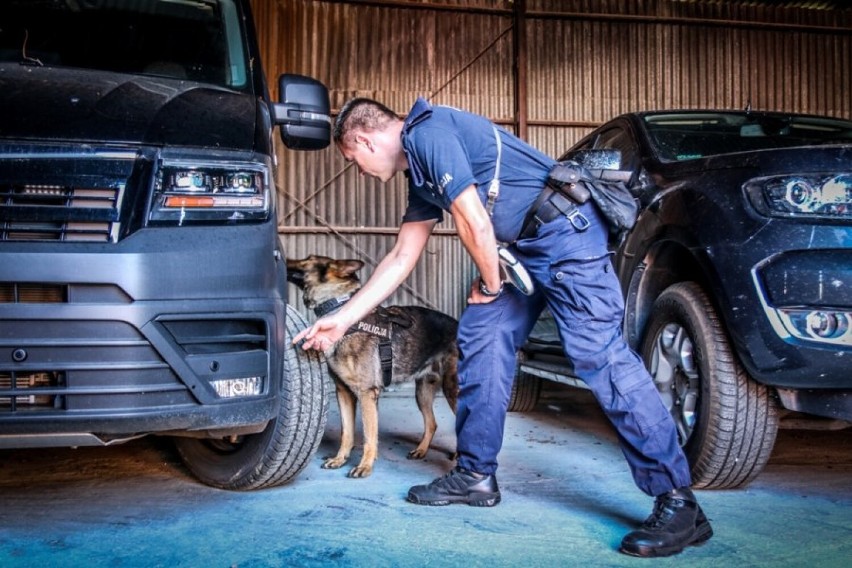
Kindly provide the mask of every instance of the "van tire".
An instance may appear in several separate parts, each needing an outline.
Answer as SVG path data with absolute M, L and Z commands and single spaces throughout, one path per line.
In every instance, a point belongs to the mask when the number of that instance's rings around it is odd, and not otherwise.
M 307 325 L 304 318 L 288 304 L 286 315 L 286 330 L 283 367 L 281 375 L 279 415 L 260 433 L 241 436 L 234 442 L 224 439 L 174 438 L 179 455 L 192 474 L 205 484 L 222 489 L 237 490 L 250 490 L 283 485 L 295 478 L 305 467 L 318 448 L 325 430 L 329 403 L 330 381 L 326 365 L 321 355 L 313 351 L 308 352 L 292 345 L 292 338 Z

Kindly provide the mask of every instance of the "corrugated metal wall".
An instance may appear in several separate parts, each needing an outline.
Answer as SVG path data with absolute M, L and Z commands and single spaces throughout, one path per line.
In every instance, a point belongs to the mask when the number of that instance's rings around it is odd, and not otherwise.
M 417 96 L 481 113 L 511 128 L 520 128 L 530 142 L 555 157 L 601 121 L 621 112 L 654 108 L 699 107 L 743 108 L 750 100 L 753 108 L 821 113 L 852 117 L 852 11 L 848 9 L 813 9 L 819 2 L 744 2 L 657 0 L 633 1 L 541 0 L 252 0 L 267 74 L 273 94 L 277 94 L 276 77 L 283 72 L 310 74 L 329 86 L 334 111 L 352 96 L 372 96 L 404 115 Z M 386 185 L 361 177 L 331 148 L 320 153 L 279 150 L 279 221 L 286 255 L 294 258 L 313 253 L 365 260 L 364 278 L 392 245 L 407 193 L 401 176 Z M 427 252 L 410 280 L 389 301 L 427 305 L 457 316 L 461 311 L 473 270 L 447 218 L 430 242 Z M 513 65 L 517 49 L 522 66 L 519 73 Z

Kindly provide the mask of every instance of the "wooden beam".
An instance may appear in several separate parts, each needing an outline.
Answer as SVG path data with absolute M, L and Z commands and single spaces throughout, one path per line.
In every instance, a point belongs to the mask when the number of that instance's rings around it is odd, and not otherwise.
M 331 234 L 370 235 L 382 235 L 393 236 L 397 235 L 399 231 L 399 227 L 369 227 L 347 226 L 299 226 L 279 225 L 277 231 L 280 234 Z M 432 231 L 432 235 L 441 236 L 456 236 L 458 232 L 454 229 L 441 229 L 437 228 Z
M 528 110 L 527 69 L 526 1 L 527 0 L 515 0 L 514 5 L 513 34 L 513 64 L 515 78 L 514 82 L 515 124 L 515 131 L 518 137 L 524 140 L 528 140 L 527 124 Z

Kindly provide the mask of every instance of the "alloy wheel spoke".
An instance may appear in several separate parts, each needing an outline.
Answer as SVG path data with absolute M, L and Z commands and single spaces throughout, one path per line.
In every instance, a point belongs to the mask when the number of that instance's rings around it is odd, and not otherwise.
M 686 443 L 695 425 L 700 379 L 694 356 L 694 345 L 686 329 L 678 323 L 671 322 L 661 329 L 656 341 L 652 359 L 652 375 L 665 404 L 673 416 L 681 443 Z

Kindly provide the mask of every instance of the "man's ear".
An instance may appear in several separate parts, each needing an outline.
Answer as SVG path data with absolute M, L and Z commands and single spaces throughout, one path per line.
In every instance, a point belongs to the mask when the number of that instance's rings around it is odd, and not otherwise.
M 368 150 L 373 151 L 373 141 L 367 136 L 362 133 L 355 134 L 355 143 L 365 146 Z

